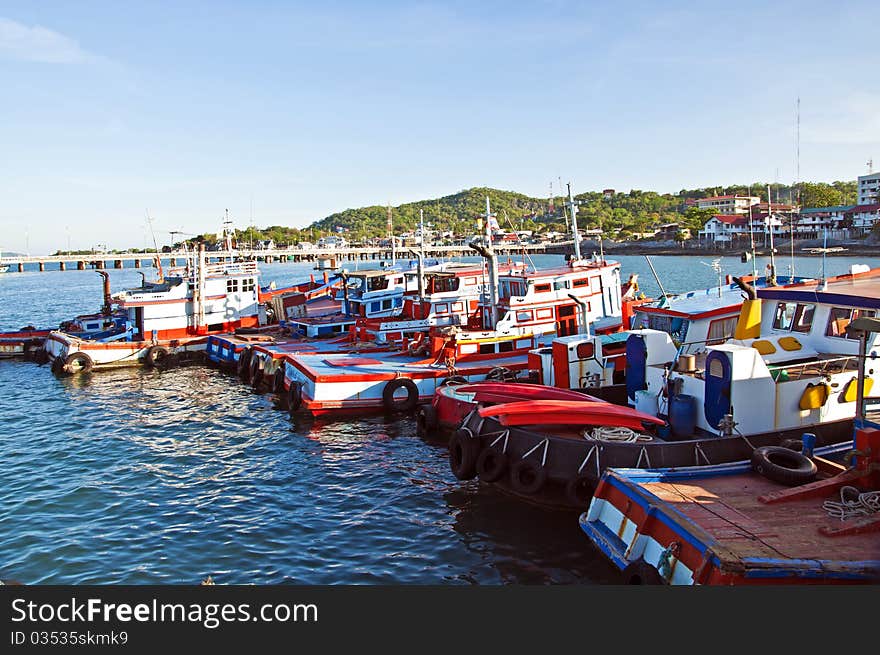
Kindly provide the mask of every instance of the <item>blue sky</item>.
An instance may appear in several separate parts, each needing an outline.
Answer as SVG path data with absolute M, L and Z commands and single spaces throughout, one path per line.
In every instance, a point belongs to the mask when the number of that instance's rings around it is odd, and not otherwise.
M 673 192 L 688 187 L 767 180 L 795 181 L 795 106 L 801 96 L 801 180 L 855 179 L 872 156 L 880 169 L 880 20 L 874 2 L 600 3 L 558 1 L 538 2 L 310 2 L 121 3 L 117 2 L 0 2 L 0 250 L 40 252 L 76 248 L 142 246 L 151 241 L 144 224 L 149 210 L 159 245 L 170 242 L 169 230 L 216 231 L 226 207 L 237 226 L 302 225 L 348 207 L 411 201 L 486 185 L 545 197 L 560 177 L 577 191 L 634 188 Z

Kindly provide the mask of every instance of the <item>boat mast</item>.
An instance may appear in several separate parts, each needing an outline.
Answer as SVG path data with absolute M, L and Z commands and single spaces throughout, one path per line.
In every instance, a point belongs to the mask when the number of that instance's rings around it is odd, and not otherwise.
M 576 214 L 578 209 L 574 202 L 573 196 L 570 187 L 570 183 L 567 183 L 568 201 L 571 214 L 571 225 L 574 243 L 574 261 L 578 261 L 581 260 L 581 254 L 579 234 L 577 225 Z M 600 237 L 600 252 L 601 250 L 601 235 Z M 604 256 L 600 255 L 603 261 L 604 261 Z
M 770 257 L 770 274 L 768 275 L 767 284 L 769 286 L 777 286 L 776 277 L 775 250 L 774 246 L 772 220 L 772 214 L 771 191 L 769 183 L 767 186 L 768 200 L 768 213 L 766 221 L 766 225 L 769 233 Z
M 757 284 L 757 273 L 754 236 L 753 231 L 753 206 L 750 201 L 751 199 L 751 189 L 749 185 L 748 189 L 749 201 L 749 226 L 750 246 L 752 265 L 753 280 L 752 283 Z
M 396 265 L 396 242 L 393 231 L 392 212 L 390 201 L 387 207 L 387 233 L 391 241 L 392 253 L 392 266 Z
M 486 221 L 487 243 L 487 257 L 489 272 L 489 281 L 492 324 L 492 329 L 494 329 L 498 321 L 498 276 L 497 263 L 494 250 L 492 246 L 492 237 L 490 200 L 488 194 L 486 197 Z
M 205 287 L 205 274 L 206 258 L 204 241 L 200 240 L 198 244 L 198 256 L 196 270 L 196 284 L 194 290 L 194 299 L 195 311 L 194 315 L 195 323 L 195 327 L 197 331 L 205 324 L 204 297 Z

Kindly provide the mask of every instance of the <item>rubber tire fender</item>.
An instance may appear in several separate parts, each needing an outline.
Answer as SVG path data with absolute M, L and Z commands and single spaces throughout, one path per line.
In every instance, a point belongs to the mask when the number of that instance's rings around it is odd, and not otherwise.
M 438 428 L 438 422 L 435 408 L 430 403 L 420 408 L 416 416 L 417 432 L 418 436 L 427 436 L 436 432 Z
M 785 485 L 792 486 L 802 484 L 813 480 L 817 473 L 817 466 L 812 460 L 801 453 L 781 446 L 764 446 L 756 449 L 752 454 L 751 463 L 753 470 L 767 478 Z
M 499 448 L 494 446 L 490 446 L 481 451 L 476 463 L 476 473 L 480 480 L 488 483 L 492 483 L 501 479 L 506 471 L 508 466 L 508 459 L 506 454 Z
M 532 495 L 540 491 L 547 479 L 547 473 L 545 468 L 533 460 L 527 459 L 520 459 L 510 468 L 510 483 L 512 488 L 519 493 L 527 496 Z
M 449 440 L 449 458 L 450 468 L 457 479 L 462 480 L 470 480 L 476 476 L 476 462 L 478 458 L 480 446 L 479 438 L 472 436 L 469 429 L 457 429 Z
M 254 389 L 259 389 L 263 381 L 263 369 L 260 365 L 260 360 L 252 355 L 249 367 L 249 382 Z
M 383 404 L 386 410 L 397 413 L 408 412 L 415 408 L 418 403 L 419 397 L 419 392 L 415 382 L 408 378 L 400 378 L 389 381 L 385 386 L 382 394 L 383 400 Z M 408 393 L 406 399 L 399 401 L 395 400 L 394 393 L 401 388 L 405 388 Z
M 293 414 L 301 408 L 302 404 L 302 384 L 297 381 L 292 381 L 287 395 L 288 401 L 288 407 L 290 414 Z
M 75 352 L 68 355 L 64 360 L 63 369 L 67 374 L 73 374 L 71 367 L 74 363 L 78 364 L 79 368 L 75 373 L 88 373 L 94 368 L 94 363 L 90 356 L 83 352 Z
M 597 485 L 595 480 L 591 475 L 584 473 L 578 473 L 570 478 L 566 483 L 565 488 L 565 495 L 568 502 L 580 508 L 586 509 L 589 505 Z
M 249 382 L 248 378 L 250 371 L 250 362 L 252 354 L 252 351 L 250 347 L 244 347 L 241 352 L 237 364 L 237 376 L 244 382 Z
M 495 367 L 488 372 L 484 380 L 491 381 L 509 382 L 516 380 L 516 373 L 505 367 Z
M 284 385 L 285 373 L 285 368 L 283 363 L 275 372 L 273 378 L 271 391 L 279 396 L 283 396 L 285 391 Z
M 621 572 L 622 583 L 628 585 L 664 585 L 668 584 L 663 578 L 657 568 L 640 559 L 629 563 Z
M 144 356 L 144 363 L 149 367 L 158 367 L 162 365 L 163 360 L 169 356 L 169 350 L 162 346 L 154 345 L 149 347 Z

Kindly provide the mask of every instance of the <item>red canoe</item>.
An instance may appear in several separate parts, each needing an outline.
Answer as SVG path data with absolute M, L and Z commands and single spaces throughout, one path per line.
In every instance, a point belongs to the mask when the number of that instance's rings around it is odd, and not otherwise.
M 475 394 L 472 402 L 483 403 L 510 403 L 518 401 L 535 400 L 548 400 L 582 402 L 587 401 L 602 402 L 598 399 L 589 395 L 570 390 L 536 384 L 523 383 L 479 382 L 479 383 L 456 386 L 452 387 L 457 393 Z
M 632 408 L 601 402 L 584 402 L 565 400 L 529 400 L 481 408 L 478 413 L 482 417 L 495 417 L 504 426 L 533 425 L 585 425 L 625 427 L 640 431 L 645 423 L 660 425 L 666 424 L 663 420 Z

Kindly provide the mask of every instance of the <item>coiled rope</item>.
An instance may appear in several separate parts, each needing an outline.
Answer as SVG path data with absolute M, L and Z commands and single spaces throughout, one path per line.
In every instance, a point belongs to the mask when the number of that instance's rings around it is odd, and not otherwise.
M 840 489 L 840 501 L 825 500 L 822 507 L 828 512 L 829 516 L 844 520 L 862 515 L 869 515 L 880 511 L 880 491 L 861 492 L 858 488 L 851 486 L 845 486 Z
M 641 434 L 631 429 L 625 427 L 603 426 L 599 426 L 594 428 L 589 436 L 594 440 L 603 441 L 625 443 L 639 443 L 652 441 L 652 436 Z

